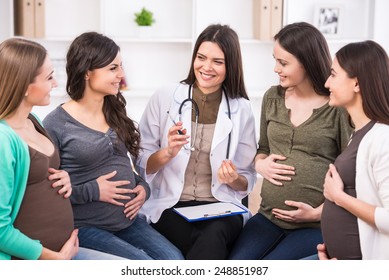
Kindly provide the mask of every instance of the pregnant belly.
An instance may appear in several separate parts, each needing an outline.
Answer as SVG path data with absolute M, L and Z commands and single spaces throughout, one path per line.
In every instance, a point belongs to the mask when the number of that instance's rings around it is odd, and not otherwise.
M 327 252 L 330 257 L 344 260 L 361 259 L 362 256 L 360 248 L 359 233 L 357 221 L 357 218 L 349 212 L 333 203 L 327 200 L 325 200 L 322 213 L 321 221 L 321 225 L 324 243 L 326 244 Z
M 29 185 L 27 189 L 20 209 L 17 217 L 14 223 L 14 227 L 18 229 L 23 233 L 32 239 L 39 240 L 44 247 L 58 252 L 69 238 L 74 226 L 72 208 L 69 200 L 58 194 L 58 188 L 54 189 L 50 186 L 39 184 L 40 186 Z

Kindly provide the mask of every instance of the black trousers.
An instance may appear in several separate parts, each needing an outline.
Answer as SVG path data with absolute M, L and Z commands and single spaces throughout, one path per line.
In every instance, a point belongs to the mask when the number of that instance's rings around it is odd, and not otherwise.
M 227 258 L 232 247 L 242 228 L 243 223 L 243 219 L 241 215 L 237 215 L 199 221 L 193 222 L 189 222 L 178 214 L 171 208 L 164 210 L 159 221 L 151 225 L 178 248 L 181 250 L 186 259 L 197 260 L 221 260 Z M 180 207 L 191 206 L 210 203 L 209 202 L 189 201 L 187 202 L 180 202 L 173 207 Z

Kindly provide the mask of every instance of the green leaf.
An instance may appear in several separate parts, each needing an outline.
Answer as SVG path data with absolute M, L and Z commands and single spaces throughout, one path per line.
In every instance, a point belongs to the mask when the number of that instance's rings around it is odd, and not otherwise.
M 155 19 L 153 17 L 153 13 L 145 8 L 143 7 L 140 13 L 135 13 L 135 17 L 134 21 L 140 26 L 151 26 L 155 21 Z

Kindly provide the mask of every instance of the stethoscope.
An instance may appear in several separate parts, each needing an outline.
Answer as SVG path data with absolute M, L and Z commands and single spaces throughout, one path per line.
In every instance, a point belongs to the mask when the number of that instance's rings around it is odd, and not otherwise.
M 189 85 L 188 92 L 188 98 L 187 98 L 181 102 L 178 112 L 180 121 L 181 119 L 183 106 L 188 102 L 192 103 L 195 113 L 195 131 L 194 138 L 191 145 L 190 150 L 193 151 L 195 150 L 194 147 L 197 136 L 198 121 L 199 115 L 199 108 L 197 104 L 193 98 L 191 98 L 192 85 Z M 228 116 L 231 121 L 231 113 L 229 101 L 228 97 L 225 90 L 223 89 L 224 94 L 226 99 L 228 111 Z M 230 158 L 229 157 L 229 153 L 231 140 L 231 131 L 228 136 L 228 141 L 226 155 L 226 159 Z

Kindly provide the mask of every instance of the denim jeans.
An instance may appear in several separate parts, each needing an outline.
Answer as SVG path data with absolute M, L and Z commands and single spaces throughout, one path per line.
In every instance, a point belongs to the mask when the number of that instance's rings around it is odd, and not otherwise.
M 230 259 L 244 259 L 291 260 L 297 260 L 312 255 L 317 254 L 316 244 L 322 243 L 322 236 L 320 228 L 305 228 L 289 230 L 283 229 L 273 223 L 261 214 L 258 213 L 247 222 L 238 238 L 230 255 Z
M 127 259 L 142 260 L 150 260 L 154 259 L 159 260 L 184 259 L 182 253 L 163 236 L 150 226 L 144 219 L 137 217 L 131 226 L 122 230 L 116 232 L 112 232 L 93 227 L 81 227 L 78 234 L 80 246 L 100 251 L 122 257 Z
M 118 256 L 105 253 L 90 249 L 81 247 L 79 247 L 78 255 L 74 256 L 72 260 L 124 260 L 126 259 Z
M 314 254 L 316 255 L 313 255 L 306 257 L 300 260 L 319 260 L 318 254 Z

